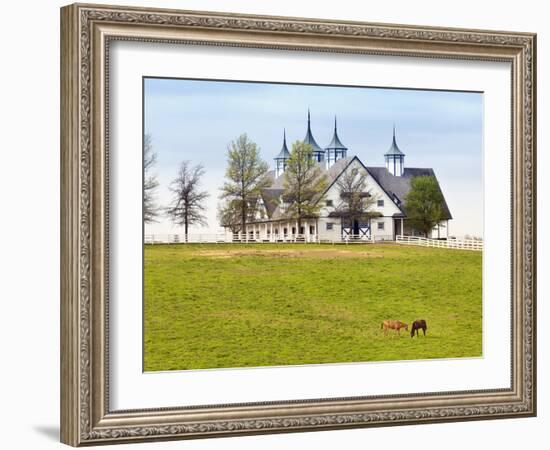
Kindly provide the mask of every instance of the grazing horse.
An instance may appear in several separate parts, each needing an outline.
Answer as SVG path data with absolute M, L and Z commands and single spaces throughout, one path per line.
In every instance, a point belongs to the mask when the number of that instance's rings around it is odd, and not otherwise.
M 424 336 L 426 335 L 426 330 L 427 328 L 426 321 L 422 319 L 413 322 L 410 334 L 411 334 L 411 338 L 413 338 L 416 331 L 416 335 L 418 338 L 419 334 L 418 330 L 422 328 Z
M 386 320 L 382 322 L 381 327 L 384 331 L 384 335 L 388 335 L 388 330 L 391 329 L 397 330 L 397 332 L 400 336 L 400 329 L 404 327 L 407 332 L 408 330 L 408 324 L 402 322 L 397 320 Z

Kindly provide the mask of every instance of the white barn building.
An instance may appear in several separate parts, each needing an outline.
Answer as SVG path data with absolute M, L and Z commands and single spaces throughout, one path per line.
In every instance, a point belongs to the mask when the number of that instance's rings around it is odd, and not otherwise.
M 394 130 L 390 149 L 384 154 L 385 167 L 366 166 L 357 156 L 348 156 L 348 148 L 344 146 L 338 135 L 336 118 L 332 140 L 324 149 L 318 145 L 312 134 L 310 116 L 308 111 L 307 133 L 303 141 L 313 146 L 313 156 L 328 179 L 328 186 L 323 196 L 323 203 L 319 216 L 303 219 L 300 231 L 297 221 L 287 217 L 283 198 L 286 163 L 290 155 L 284 134 L 282 148 L 275 158 L 275 169 L 268 174 L 271 183 L 269 187 L 262 190 L 258 200 L 259 204 L 254 220 L 247 224 L 246 234 L 248 239 L 263 240 L 292 240 L 298 236 L 308 241 L 326 240 L 335 241 L 350 239 L 395 240 L 397 235 L 422 235 L 407 224 L 407 217 L 404 205 L 405 197 L 409 191 L 411 179 L 416 176 L 436 176 L 432 168 L 409 168 L 405 166 L 405 155 L 398 147 Z M 345 172 L 356 170 L 366 175 L 366 191 L 375 200 L 369 210 L 371 217 L 362 221 L 345 219 L 338 211 L 341 200 L 338 180 Z M 444 219 L 431 233 L 431 238 L 447 238 L 449 234 L 448 221 L 453 218 L 444 200 Z

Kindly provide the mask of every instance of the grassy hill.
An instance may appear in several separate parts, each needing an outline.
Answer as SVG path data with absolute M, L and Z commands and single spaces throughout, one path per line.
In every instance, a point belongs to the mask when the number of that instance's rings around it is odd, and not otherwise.
M 482 356 L 482 252 L 476 252 L 391 245 L 245 244 L 181 244 L 145 246 L 144 259 L 144 369 L 148 371 L 285 365 Z M 427 336 L 413 339 L 404 331 L 399 337 L 393 331 L 386 337 L 379 328 L 384 319 L 396 319 L 410 324 L 414 319 L 425 319 L 428 326 Z

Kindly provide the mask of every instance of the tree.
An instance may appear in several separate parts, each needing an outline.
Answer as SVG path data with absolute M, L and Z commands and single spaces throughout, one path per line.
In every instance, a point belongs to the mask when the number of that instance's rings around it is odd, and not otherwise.
M 144 223 L 154 223 L 159 214 L 159 209 L 155 201 L 156 190 L 159 184 L 155 175 L 151 173 L 152 168 L 156 165 L 156 154 L 153 149 L 152 142 L 152 138 L 150 134 L 145 134 L 144 139 L 144 148 L 143 152 L 144 158 L 143 164 L 144 168 L 143 212 Z
M 227 201 L 233 211 L 237 211 L 240 218 L 240 233 L 246 232 L 246 225 L 252 215 L 251 213 L 257 205 L 257 199 L 261 189 L 269 186 L 269 181 L 266 176 L 269 169 L 268 164 L 261 159 L 259 149 L 255 143 L 249 140 L 247 134 L 242 134 L 235 140 L 230 143 L 227 150 L 227 160 L 228 164 L 225 175 L 228 180 L 222 185 L 220 198 Z
M 341 201 L 336 210 L 349 224 L 351 228 L 355 222 L 359 222 L 367 220 L 380 214 L 369 211 L 376 200 L 367 189 L 367 172 L 361 172 L 356 168 L 352 168 L 341 175 L 336 183 L 338 187 Z
M 230 200 L 218 205 L 218 218 L 219 222 L 222 227 L 229 228 L 232 233 L 235 234 L 240 233 L 242 224 L 241 216 L 241 212 L 239 206 L 239 202 L 235 200 Z
M 444 219 L 444 200 L 436 179 L 432 176 L 418 176 L 411 179 L 411 188 L 405 199 L 405 208 L 408 222 L 412 227 L 417 229 L 424 233 L 425 237 L 428 237 L 429 233 L 440 221 Z
M 301 141 L 295 141 L 292 146 L 292 150 L 290 154 L 284 174 L 284 185 L 283 200 L 287 205 L 285 209 L 286 216 L 297 221 L 299 234 L 302 227 L 302 219 L 310 217 L 316 217 L 321 209 L 325 191 L 327 189 L 328 183 L 326 176 L 323 174 L 319 165 L 313 157 L 313 149 L 311 145 Z
M 169 189 L 172 193 L 172 201 L 171 206 L 166 210 L 173 223 L 184 227 L 185 239 L 187 242 L 188 230 L 190 225 L 208 225 L 204 214 L 206 207 L 204 203 L 209 196 L 208 192 L 200 190 L 200 181 L 205 172 L 203 166 L 199 164 L 192 168 L 190 161 L 182 161 L 176 177 L 172 182 Z

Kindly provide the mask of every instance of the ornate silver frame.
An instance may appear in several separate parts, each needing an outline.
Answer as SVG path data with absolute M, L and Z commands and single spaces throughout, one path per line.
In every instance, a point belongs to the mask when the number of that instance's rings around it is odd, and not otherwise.
M 295 18 L 75 4 L 61 9 L 61 345 L 61 441 L 74 446 L 153 440 L 321 430 L 343 428 L 532 416 L 536 415 L 536 367 L 535 302 L 536 250 L 535 133 L 536 39 L 535 34 L 394 25 Z M 108 321 L 107 216 L 108 111 L 106 105 L 109 44 L 113 39 L 337 52 L 508 61 L 512 67 L 512 315 L 511 388 L 479 391 L 413 394 L 394 396 L 260 403 L 224 406 L 127 411 L 110 411 L 108 395 Z

